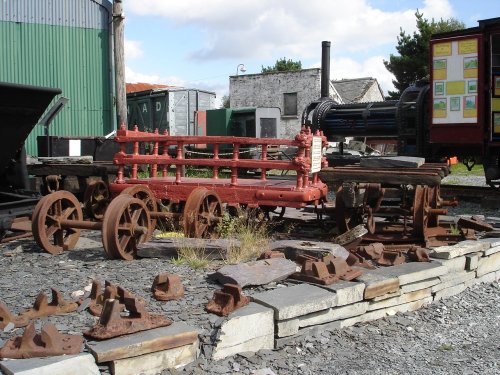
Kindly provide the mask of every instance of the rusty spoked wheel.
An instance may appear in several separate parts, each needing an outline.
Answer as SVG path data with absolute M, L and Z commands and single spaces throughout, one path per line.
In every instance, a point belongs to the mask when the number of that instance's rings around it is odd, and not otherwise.
M 417 185 L 415 189 L 414 197 L 413 210 L 413 230 L 416 235 L 423 235 L 425 230 L 428 226 L 429 214 L 428 216 L 429 208 L 429 194 L 427 186 Z
M 184 210 L 183 219 L 184 233 L 186 237 L 202 238 L 206 238 L 214 234 L 215 229 L 222 217 L 222 206 L 221 201 L 216 192 L 199 186 L 192 191 L 187 200 Z
M 428 196 L 429 204 L 432 209 L 436 209 L 441 207 L 440 187 L 439 185 L 431 187 L 427 187 L 428 191 Z M 437 227 L 439 224 L 439 219 L 438 215 L 430 215 L 428 221 L 428 227 Z
M 138 244 L 145 242 L 149 239 L 149 234 L 151 230 L 149 226 L 150 222 L 150 213 L 145 203 L 139 199 L 125 194 L 118 196 L 112 200 L 104 216 L 102 231 L 102 239 L 104 248 L 107 255 L 110 259 L 115 259 L 132 260 L 136 258 Z
M 33 212 L 32 221 L 32 229 L 33 235 L 38 245 L 51 254 L 58 254 L 65 250 L 70 250 L 74 248 L 80 236 L 80 229 L 76 229 L 64 226 L 64 220 L 75 220 L 82 221 L 83 215 L 80 203 L 74 195 L 66 191 L 58 191 L 43 197 L 38 203 Z
M 151 212 L 158 212 L 158 205 L 155 197 L 153 193 L 150 188 L 145 185 L 136 185 L 127 188 L 123 190 L 120 194 L 127 194 L 144 202 L 150 213 Z M 150 231 L 149 235 L 151 236 L 156 227 L 157 219 L 153 218 L 150 218 L 150 226 L 149 224 Z
M 108 187 L 103 181 L 96 181 L 87 186 L 84 196 L 84 209 L 87 216 L 92 219 L 97 220 L 102 220 L 104 216 L 104 213 L 110 201 L 109 199 L 110 195 Z

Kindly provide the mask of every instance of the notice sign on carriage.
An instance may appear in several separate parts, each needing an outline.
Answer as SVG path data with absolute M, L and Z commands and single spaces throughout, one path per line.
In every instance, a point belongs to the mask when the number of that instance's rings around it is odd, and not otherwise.
M 312 141 L 311 154 L 311 173 L 316 173 L 320 171 L 321 170 L 322 150 L 322 137 L 320 137 L 314 136 Z

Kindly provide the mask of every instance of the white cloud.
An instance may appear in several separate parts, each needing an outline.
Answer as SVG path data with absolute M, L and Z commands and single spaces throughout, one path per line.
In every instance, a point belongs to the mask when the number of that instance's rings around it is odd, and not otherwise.
M 352 78 L 369 77 L 376 78 L 382 89 L 386 96 L 389 90 L 394 91 L 395 89 L 392 83 L 394 76 L 389 72 L 388 72 L 383 63 L 384 57 L 382 56 L 373 56 L 368 58 L 361 63 L 349 58 L 334 58 L 331 63 L 331 79 L 338 80 Z
M 124 39 L 124 48 L 125 58 L 128 59 L 137 59 L 143 56 L 143 51 L 141 48 L 141 43 L 140 41 L 136 41 Z
M 207 4 L 206 0 L 175 1 L 149 0 L 146 6 L 144 0 L 128 0 L 125 4 L 128 10 L 135 14 L 160 16 L 179 26 L 191 25 L 202 30 L 200 45 L 189 56 L 194 59 L 254 58 L 262 60 L 282 56 L 299 56 L 304 59 L 317 56 L 319 41 L 331 39 L 334 51 L 349 52 L 375 50 L 382 45 L 394 43 L 401 27 L 408 32 L 415 30 L 415 9 L 391 12 L 381 10 L 374 7 L 369 0 L 330 1 L 318 0 L 238 0 L 212 0 Z M 449 0 L 424 0 L 421 10 L 426 18 L 447 18 L 454 15 Z

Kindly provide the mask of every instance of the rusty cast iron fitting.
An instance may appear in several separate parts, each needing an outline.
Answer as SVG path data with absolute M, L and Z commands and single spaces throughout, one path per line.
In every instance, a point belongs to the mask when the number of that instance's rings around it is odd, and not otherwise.
M 405 263 L 406 259 L 405 258 L 400 250 L 384 250 L 381 257 L 376 261 L 378 265 L 385 266 L 390 266 L 399 265 Z
M 318 284 L 323 285 L 329 285 L 339 280 L 339 278 L 335 275 L 330 274 L 330 273 L 325 262 L 316 257 L 309 255 L 304 254 L 297 257 L 295 261 L 301 265 L 301 269 L 300 272 L 296 272 L 289 276 L 290 278 L 294 279 Z
M 63 296 L 61 292 L 54 288 L 51 288 L 52 294 L 52 300 L 49 304 L 48 297 L 41 291 L 38 295 L 34 303 L 33 307 L 21 313 L 20 312 L 20 316 L 27 317 L 31 319 L 33 318 L 49 316 L 50 315 L 58 315 L 70 313 L 76 311 L 79 305 L 75 302 L 66 301 Z
M 342 280 L 349 281 L 354 279 L 362 275 L 362 271 L 353 269 L 348 265 L 347 261 L 341 258 L 332 255 L 328 255 L 323 257 L 323 261 L 326 265 L 328 270 L 331 274 L 336 276 Z
M 369 260 L 375 260 L 379 259 L 382 255 L 382 253 L 385 249 L 383 243 L 380 243 L 376 242 L 365 246 L 359 246 L 357 252 L 365 258 Z
M 163 273 L 156 276 L 153 282 L 152 289 L 153 297 L 157 300 L 163 301 L 176 300 L 182 298 L 184 295 L 184 288 L 180 276 L 173 274 Z
M 27 326 L 29 322 L 29 318 L 25 316 L 17 316 L 11 313 L 7 306 L 4 302 L 0 300 L 0 329 L 2 330 L 6 327 L 11 323 L 13 324 L 13 328 L 17 328 Z
M 285 254 L 279 251 L 273 251 L 269 250 L 261 253 L 257 260 L 271 259 L 276 258 L 285 258 Z
M 151 329 L 171 325 L 172 321 L 160 315 L 152 314 L 148 313 L 143 304 L 135 298 L 126 297 L 122 305 L 118 299 L 109 299 L 105 300 L 103 309 L 98 323 L 83 335 L 96 339 L 101 340 Z M 121 312 L 125 309 L 129 312 L 128 316 L 122 316 Z
M 429 256 L 426 250 L 426 249 L 416 246 L 412 246 L 408 249 L 407 253 L 409 260 L 415 262 L 429 262 L 430 260 Z
M 22 336 L 15 337 L 8 340 L 0 350 L 0 358 L 4 359 L 9 358 L 14 359 L 44 357 L 62 355 L 76 354 L 81 352 L 83 347 L 83 337 L 75 335 L 63 334 L 59 333 L 54 325 L 50 323 L 45 324 L 41 330 L 40 334 L 36 334 L 35 326 L 32 321 L 25 329 Z
M 249 303 L 250 299 L 249 297 L 243 295 L 241 291 L 241 286 L 234 284 L 224 284 L 222 290 L 215 291 L 213 296 L 206 306 L 206 311 L 220 316 L 226 316 L 237 309 L 246 305 Z
M 350 266 L 355 266 L 362 267 L 368 269 L 375 269 L 376 267 L 372 264 L 366 261 L 367 260 L 360 255 L 356 253 L 350 252 L 346 260 L 347 264 Z

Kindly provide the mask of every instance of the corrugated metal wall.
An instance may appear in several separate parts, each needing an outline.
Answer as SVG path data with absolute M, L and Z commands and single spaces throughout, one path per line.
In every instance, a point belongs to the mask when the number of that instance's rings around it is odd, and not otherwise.
M 50 126 L 50 135 L 104 135 L 113 130 L 113 87 L 111 79 L 109 20 L 110 3 L 106 1 L 78 0 L 18 0 L 0 2 L 0 81 L 55 87 L 61 88 L 65 97 L 69 98 L 69 102 Z M 44 130 L 41 126 L 36 126 L 26 143 L 28 154 L 36 155 L 36 136 L 43 134 Z

